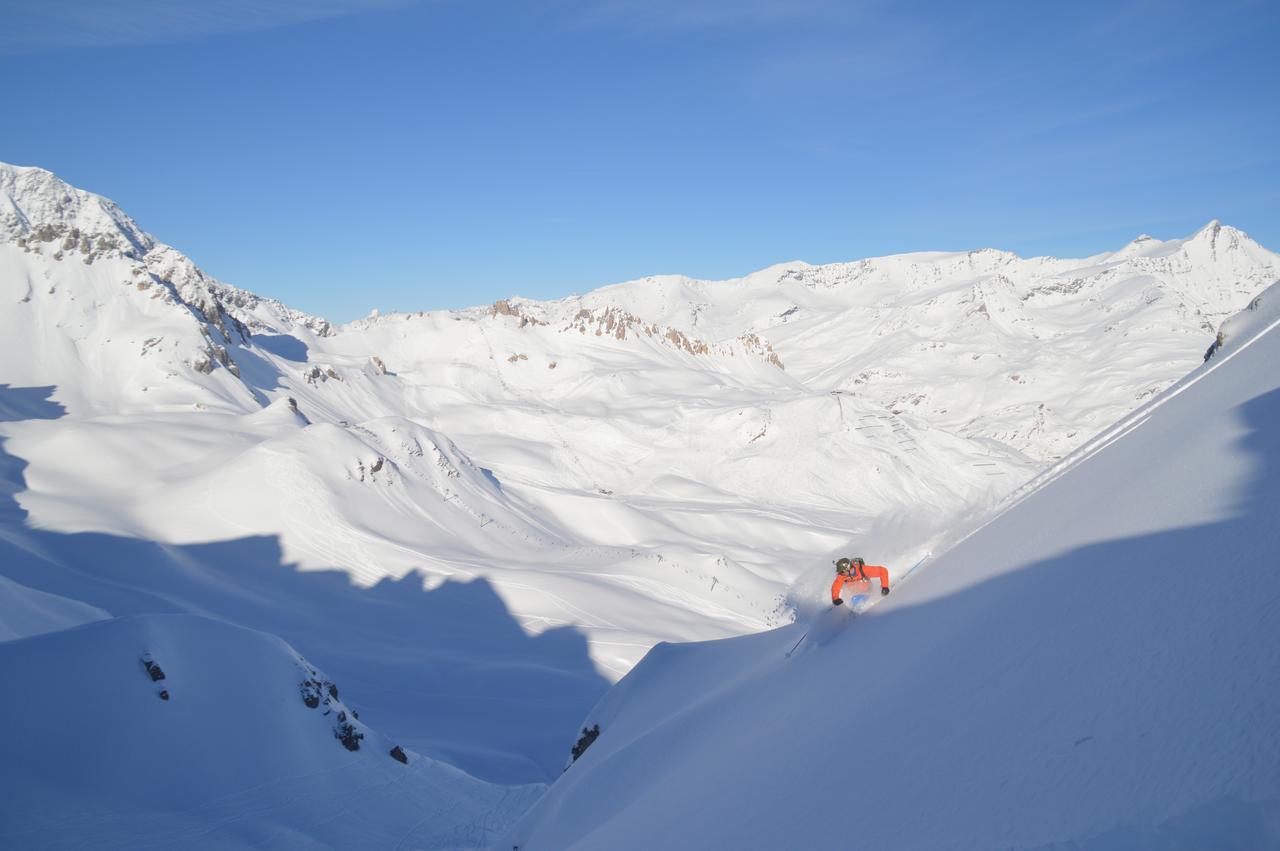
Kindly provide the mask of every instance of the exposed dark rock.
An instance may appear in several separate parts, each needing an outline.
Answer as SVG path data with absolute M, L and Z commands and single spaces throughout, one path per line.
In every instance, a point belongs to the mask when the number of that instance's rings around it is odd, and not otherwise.
M 408 762 L 407 756 L 401 746 L 396 745 L 389 752 L 392 758 L 404 764 Z
M 301 682 L 299 686 L 302 699 L 305 705 L 309 708 L 314 709 L 319 707 L 323 689 L 322 682 L 314 678 Z
M 507 316 L 515 318 L 518 323 L 518 327 L 523 328 L 531 324 L 535 326 L 547 324 L 545 322 L 523 312 L 519 306 L 514 306 L 506 299 L 495 301 L 490 310 L 490 317 Z
M 152 681 L 158 681 L 166 678 L 164 671 L 152 660 L 144 658 L 143 664 Z
M 576 762 L 600 735 L 600 728 L 598 724 L 594 724 L 590 729 L 584 727 L 582 734 L 572 749 L 572 759 Z
M 360 746 L 360 741 L 364 738 L 364 734 L 356 730 L 354 726 L 349 722 L 338 722 L 334 727 L 334 736 L 342 743 L 344 747 L 350 751 L 357 751 Z
M 168 690 L 162 689 L 158 694 L 161 700 L 168 701 L 170 697 Z
M 357 730 L 353 722 L 359 718 L 358 713 L 343 706 L 340 700 L 338 686 L 318 674 L 315 670 L 308 667 L 302 670 L 312 675 L 299 683 L 300 693 L 304 703 L 308 708 L 314 709 L 323 707 L 323 715 L 327 716 L 334 712 L 333 734 L 349 751 L 357 751 L 365 734 Z

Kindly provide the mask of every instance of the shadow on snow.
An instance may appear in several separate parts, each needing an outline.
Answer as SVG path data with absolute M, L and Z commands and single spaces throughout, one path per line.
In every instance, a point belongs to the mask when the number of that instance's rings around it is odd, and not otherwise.
M 24 488 L 24 461 L 4 451 L 0 441 L 0 574 L 29 587 L 89 603 L 118 617 L 149 612 L 188 612 L 210 616 L 281 636 L 340 685 L 344 697 L 371 726 L 419 752 L 447 760 L 478 777 L 500 783 L 546 782 L 557 776 L 568 755 L 579 722 L 609 686 L 590 661 L 586 640 L 574 627 L 556 628 L 531 637 L 525 633 L 487 581 L 446 582 L 431 590 L 424 589 L 424 575 L 416 572 L 367 587 L 353 585 L 343 570 L 302 571 L 284 561 L 279 539 L 269 535 L 196 545 L 169 545 L 99 533 L 64 534 L 26 527 L 26 514 L 13 497 Z M 0 385 L 0 422 L 59 418 L 66 409 L 49 399 L 54 387 L 16 388 Z
M 887 719 L 905 729 L 860 743 L 856 761 L 825 789 L 796 802 L 796 831 L 842 805 L 847 787 L 874 788 L 860 802 L 888 825 L 911 822 L 922 805 L 1018 814 L 1020 826 L 1054 823 L 1062 799 L 1106 804 L 1094 817 L 1100 832 L 1057 846 L 1078 849 L 1270 846 L 1279 805 L 1273 760 L 1280 724 L 1273 707 L 1280 694 L 1280 572 L 1275 567 L 1280 537 L 1280 389 L 1268 389 L 1231 407 L 1242 433 L 1234 445 L 1244 451 L 1227 462 L 1247 471 L 1229 494 L 1214 494 L 1206 504 L 1230 505 L 1230 515 L 1220 519 L 1083 544 L 978 582 L 947 589 L 947 576 L 935 574 L 932 599 L 916 603 L 910 585 L 902 591 L 899 605 L 875 611 L 803 652 L 789 688 L 810 690 L 805 711 L 788 730 L 795 752 L 823 753 L 830 707 L 837 704 L 845 717 Z M 1050 512 L 1040 500 L 1054 497 L 1053 487 L 1012 507 L 999 523 L 945 554 L 951 566 L 995 558 L 1010 565 Z M 1176 791 L 1216 782 L 1214 795 L 1194 809 L 1153 824 L 1147 819 L 1180 801 Z M 1136 444 L 1122 440 L 1089 460 L 1090 468 L 1140 477 L 1122 449 Z M 727 699 L 740 706 L 777 703 L 761 689 L 780 687 L 776 678 L 749 684 Z M 858 686 L 829 676 L 833 665 L 856 666 Z M 1054 518 L 1070 527 L 1078 496 L 1051 506 L 1067 510 Z M 794 642 L 800 626 L 780 632 L 779 655 Z M 1103 802 L 1091 799 L 1084 788 L 1095 784 L 1109 790 Z M 824 673 L 817 681 L 802 678 L 814 665 Z M 1143 517 L 1141 504 L 1116 508 Z M 1116 528 L 1142 524 L 1121 515 Z M 1168 441 L 1144 431 L 1134 439 Z M 1234 813 L 1231 827 L 1213 814 Z M 1177 467 L 1178 452 L 1158 462 Z M 903 736 L 914 759 L 904 761 Z M 1210 480 L 1190 487 L 1221 488 Z M 1219 419 L 1204 428 L 1231 427 Z M 1142 428 L 1159 428 L 1156 417 Z

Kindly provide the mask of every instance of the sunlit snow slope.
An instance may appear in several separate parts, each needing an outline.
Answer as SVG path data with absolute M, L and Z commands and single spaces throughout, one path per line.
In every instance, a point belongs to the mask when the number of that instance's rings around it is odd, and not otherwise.
M 1009 508 L 915 573 L 898 591 L 855 618 L 836 608 L 807 623 L 745 638 L 655 649 L 588 717 L 602 735 L 501 846 L 537 849 L 869 848 L 1254 849 L 1280 847 L 1280 573 L 1276 569 L 1280 537 L 1280 284 L 1226 325 L 1227 344 L 1202 368 L 1083 448 Z M 808 635 L 789 659 L 786 654 L 807 629 Z

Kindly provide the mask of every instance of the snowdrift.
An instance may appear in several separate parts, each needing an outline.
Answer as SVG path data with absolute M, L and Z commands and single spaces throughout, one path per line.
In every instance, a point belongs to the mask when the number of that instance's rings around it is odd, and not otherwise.
M 1275 567 L 1280 544 L 1280 370 L 1280 287 L 1272 287 L 1226 327 L 1225 344 L 1200 370 L 1106 433 L 1005 511 L 921 570 L 895 593 L 856 618 L 840 610 L 772 633 L 689 646 L 659 646 L 607 696 L 586 721 L 602 734 L 503 843 L 533 849 L 762 848 L 1259 848 L 1280 846 L 1280 579 Z M 789 660 L 784 654 L 810 625 L 826 639 L 806 642 Z
M 351 707 L 360 697 L 341 690 L 278 638 L 192 615 L 147 615 L 105 621 L 0 645 L 6 699 L 0 702 L 0 729 L 5 730 L 4 760 L 0 760 L 0 845 L 9 848 L 64 847 L 351 847 L 479 848 L 488 845 L 505 821 L 522 811 L 542 787 L 500 787 L 478 781 L 452 767 L 400 749 L 404 763 L 390 755 L 396 744 L 363 724 Z

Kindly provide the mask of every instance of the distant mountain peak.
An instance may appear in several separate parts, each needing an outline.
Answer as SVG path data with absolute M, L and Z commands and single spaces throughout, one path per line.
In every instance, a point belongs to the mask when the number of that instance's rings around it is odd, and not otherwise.
M 157 243 L 111 200 L 72 186 L 45 169 L 0 163 L 0 239 L 15 241 L 34 238 L 39 241 L 50 242 L 58 239 L 97 242 L 104 248 L 119 247 L 123 253 L 140 256 L 153 248 Z M 125 245 L 115 245 L 121 237 Z
M 138 263 L 160 283 L 172 286 L 176 295 L 230 337 L 221 316 L 224 309 L 251 331 L 302 325 L 323 336 L 333 331 L 328 320 L 297 311 L 279 302 L 225 284 L 205 274 L 189 257 L 149 235 L 111 199 L 72 186 L 44 168 L 12 165 L 0 162 L 0 242 L 10 242 L 28 252 L 50 255 L 53 260 L 62 260 L 64 256 L 77 256 L 88 266 L 102 257 L 122 257 Z
M 1213 219 L 1190 236 L 1181 241 L 1183 251 L 1195 256 L 1199 256 L 1207 260 L 1216 261 L 1223 252 L 1240 255 L 1247 255 L 1254 258 L 1270 253 L 1243 231 Z

